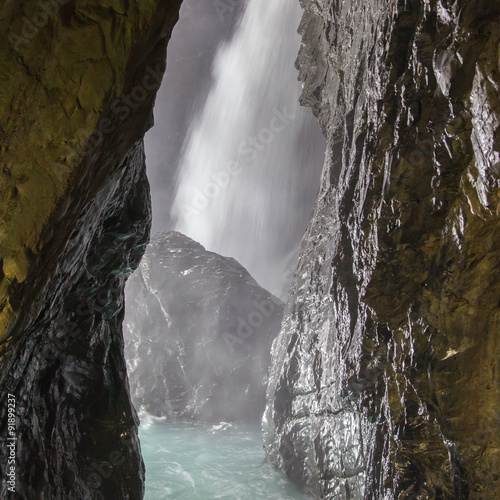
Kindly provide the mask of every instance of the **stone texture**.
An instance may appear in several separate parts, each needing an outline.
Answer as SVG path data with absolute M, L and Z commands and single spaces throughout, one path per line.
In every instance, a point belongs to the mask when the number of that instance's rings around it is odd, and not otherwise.
M 127 310 L 124 323 L 125 350 L 130 380 L 131 393 L 134 404 L 154 415 L 175 419 L 211 422 L 257 420 L 261 418 L 265 404 L 266 382 L 272 341 L 279 331 L 283 312 L 283 303 L 258 285 L 245 269 L 236 261 L 205 250 L 203 246 L 178 232 L 156 233 L 136 273 L 132 276 L 127 285 Z
M 1 298 L 2 304 L 0 398 L 0 467 L 3 478 L 7 469 L 7 394 L 16 396 L 16 493 L 9 496 L 22 499 L 142 499 L 144 472 L 137 435 L 137 419 L 130 401 L 123 351 L 122 325 L 124 282 L 137 266 L 148 241 L 151 215 L 148 184 L 145 173 L 142 137 L 152 122 L 152 106 L 165 66 L 165 48 L 178 15 L 180 1 L 132 1 L 110 0 L 103 2 L 73 0 L 43 3 L 45 9 L 56 9 L 43 17 L 41 3 L 5 1 L 0 9 L 0 33 L 9 43 L 0 43 L 1 91 L 0 107 L 2 168 L 0 186 L 3 194 L 0 208 L 2 273 Z M 7 483 L 2 479 L 0 497 L 7 498 Z M 31 39 L 23 41 L 13 36 L 24 34 Z
M 499 169 L 500 1 L 416 0 L 408 1 L 302 0 L 305 12 L 300 29 L 304 40 L 297 63 L 304 86 L 302 100 L 318 117 L 328 143 L 320 193 L 302 248 L 280 335 L 273 345 L 267 410 L 263 422 L 268 459 L 321 498 L 496 499 L 500 494 L 500 404 L 499 361 L 500 278 Z
M 5 341 L 10 326 L 18 311 L 18 303 L 12 296 L 19 293 L 34 258 L 44 245 L 42 234 L 63 203 L 85 163 L 97 161 L 102 139 L 96 128 L 108 135 L 107 130 L 132 129 L 133 122 L 141 128 L 144 116 L 148 116 L 165 65 L 160 53 L 164 51 L 165 39 L 171 29 L 180 4 L 179 0 L 146 2 L 142 1 L 108 0 L 104 2 L 91 0 L 32 0 L 20 2 L 9 0 L 3 3 L 0 12 L 0 118 L 0 137 L 3 168 L 0 177 L 1 200 L 0 207 L 0 257 L 2 265 L 0 288 L 0 340 Z M 109 111 L 114 99 L 128 96 L 136 86 L 141 87 L 145 68 L 148 63 L 157 75 L 156 89 L 144 92 L 139 89 L 131 105 L 114 106 L 115 112 Z M 131 137 L 121 139 L 130 148 L 140 135 L 134 132 Z M 113 125 L 101 122 L 107 112 Z M 117 155 L 122 161 L 126 151 L 124 147 Z M 149 80 L 150 89 L 155 84 Z

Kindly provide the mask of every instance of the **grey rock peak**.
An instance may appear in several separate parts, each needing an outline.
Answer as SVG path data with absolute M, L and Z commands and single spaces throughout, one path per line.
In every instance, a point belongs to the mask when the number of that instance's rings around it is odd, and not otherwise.
M 203 246 L 178 232 L 155 233 L 136 273 L 130 279 L 127 286 L 127 309 L 124 323 L 127 359 L 132 397 L 136 406 L 155 415 L 176 419 L 210 421 L 260 419 L 264 408 L 266 382 L 271 342 L 279 330 L 283 309 L 281 302 L 259 286 L 244 268 L 236 261 L 205 250 Z

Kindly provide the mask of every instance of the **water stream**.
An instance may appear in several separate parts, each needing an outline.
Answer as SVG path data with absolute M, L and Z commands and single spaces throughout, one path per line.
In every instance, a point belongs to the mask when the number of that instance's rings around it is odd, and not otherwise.
M 229 500 L 304 500 L 308 498 L 300 492 L 281 474 L 264 461 L 260 425 L 237 425 L 227 428 L 181 423 L 167 423 L 142 412 L 140 432 L 142 453 L 146 464 L 146 489 L 145 500 L 210 500 L 214 499 Z
M 325 147 L 317 122 L 309 109 L 301 108 L 298 102 L 301 89 L 294 63 L 300 43 L 296 30 L 300 22 L 301 12 L 299 1 L 281 0 L 251 0 L 232 39 L 219 48 L 212 71 L 213 84 L 203 107 L 192 123 L 184 143 L 172 212 L 177 230 L 200 242 L 209 250 L 235 258 L 244 265 L 262 286 L 279 295 L 284 293 L 296 262 L 295 255 L 317 192 Z

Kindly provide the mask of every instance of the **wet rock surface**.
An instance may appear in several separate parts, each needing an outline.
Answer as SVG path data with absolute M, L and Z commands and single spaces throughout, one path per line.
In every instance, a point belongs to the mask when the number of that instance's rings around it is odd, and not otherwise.
M 266 379 L 272 341 L 279 331 L 283 310 L 283 303 L 259 286 L 243 267 L 236 261 L 205 250 L 202 246 L 179 232 L 155 233 L 138 269 L 127 284 L 127 310 L 124 323 L 125 349 L 130 381 L 131 394 L 134 404 L 154 415 L 173 419 L 212 422 L 254 420 L 260 419 L 265 405 Z
M 122 324 L 124 283 L 138 264 L 148 242 L 151 216 L 148 183 L 146 179 L 142 137 L 152 123 L 152 107 L 165 65 L 165 48 L 178 15 L 180 2 L 114 2 L 59 2 L 59 7 L 44 16 L 38 2 L 6 2 L 0 12 L 1 32 L 12 44 L 1 44 L 2 92 L 0 115 L 2 119 L 2 160 L 5 164 L 0 185 L 8 201 L 0 207 L 3 240 L 0 249 L 3 267 L 1 295 L 0 452 L 0 497 L 22 499 L 140 499 L 143 495 L 144 472 L 137 435 L 137 419 L 130 401 L 123 350 Z M 15 435 L 15 492 L 9 492 L 5 474 L 10 470 L 10 431 Z M 38 19 L 36 32 L 25 42 L 14 43 L 10 35 L 22 33 L 24 20 Z M 7 402 L 15 399 L 15 429 L 10 429 Z
M 23 341 L 13 346 L 3 360 L 2 391 L 14 395 L 16 400 L 16 492 L 11 498 L 142 499 L 143 468 L 137 434 L 137 419 L 129 398 L 121 328 L 123 316 L 123 289 L 126 278 L 138 264 L 147 243 L 150 222 L 149 186 L 145 173 L 142 143 L 129 154 L 122 167 L 124 175 L 115 194 L 101 213 L 101 220 L 89 246 L 89 252 L 83 256 L 84 269 L 76 280 L 68 284 L 60 301 L 47 304 L 47 308 L 24 332 Z M 1 433 L 4 449 L 9 435 L 6 426 L 5 409 L 3 415 Z M 3 498 L 9 498 L 5 480 L 2 485 Z M 6 456 L 1 463 L 7 471 Z
M 387 498 L 430 499 L 496 499 L 500 493 L 500 389 L 499 378 L 500 276 L 499 171 L 500 1 L 361 1 L 302 0 L 305 13 L 300 29 L 304 39 L 297 63 L 304 86 L 302 101 L 316 113 L 328 142 L 320 194 L 304 240 L 281 331 L 273 346 L 267 407 L 263 422 L 268 459 L 319 497 L 341 499 Z

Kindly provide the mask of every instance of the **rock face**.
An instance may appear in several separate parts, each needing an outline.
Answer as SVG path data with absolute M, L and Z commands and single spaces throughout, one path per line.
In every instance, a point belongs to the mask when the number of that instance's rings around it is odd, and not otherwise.
M 212 422 L 261 419 L 265 404 L 266 378 L 272 341 L 279 331 L 284 305 L 257 284 L 244 268 L 236 261 L 205 250 L 203 246 L 178 232 L 156 233 L 138 269 L 127 284 L 127 311 L 124 324 L 124 332 L 132 398 L 137 408 L 143 408 L 154 415 L 177 419 Z
M 500 141 L 500 1 L 413 0 L 409 1 L 301 0 L 306 11 L 301 26 L 303 45 L 297 62 L 304 85 L 303 102 L 314 109 L 329 143 L 319 196 L 304 242 L 280 334 L 273 345 L 267 409 L 264 420 L 265 442 L 268 459 L 319 497 L 337 499 L 494 499 L 500 496 L 500 385 L 499 381 L 500 281 Z
M 144 472 L 137 435 L 137 419 L 130 401 L 124 358 L 121 325 L 123 317 L 123 290 L 126 279 L 137 266 L 149 239 L 150 213 L 149 188 L 145 173 L 142 137 L 152 122 L 152 107 L 165 65 L 165 48 L 178 14 L 180 1 L 113 1 L 46 1 L 4 2 L 0 11 L 0 30 L 5 43 L 0 44 L 1 92 L 0 106 L 3 168 L 0 179 L 3 200 L 0 208 L 2 281 L 0 291 L 1 308 L 0 441 L 1 498 L 30 499 L 142 499 Z

